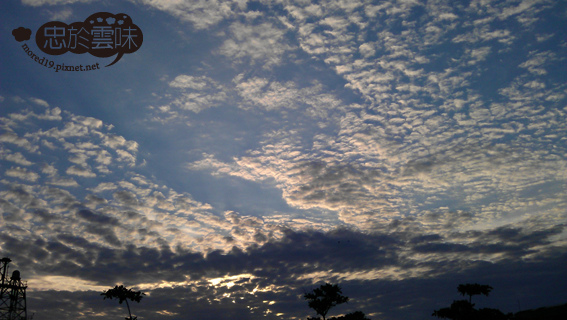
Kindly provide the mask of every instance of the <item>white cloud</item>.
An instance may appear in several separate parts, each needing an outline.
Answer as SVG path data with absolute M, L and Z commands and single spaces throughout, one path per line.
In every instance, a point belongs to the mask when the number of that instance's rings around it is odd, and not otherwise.
M 53 177 L 48 183 L 48 184 L 62 187 L 78 187 L 79 185 L 75 180 L 71 178 Z
M 498 16 L 500 19 L 504 20 L 512 16 L 518 15 L 517 20 L 527 25 L 530 25 L 538 19 L 533 18 L 536 14 L 545 9 L 550 7 L 553 2 L 548 0 L 523 0 L 521 1 L 515 1 L 504 6 Z
M 10 190 L 2 193 L 5 204 L 23 208 L 31 206 L 42 214 L 23 221 L 15 221 L 22 229 L 46 239 L 52 239 L 62 232 L 78 237 L 98 246 L 115 248 L 124 244 L 132 244 L 136 246 L 155 247 L 165 243 L 199 251 L 216 250 L 230 250 L 234 245 L 244 249 L 253 243 L 262 243 L 272 237 L 267 230 L 272 228 L 254 217 L 242 217 L 236 226 L 213 214 L 211 206 L 193 199 L 190 195 L 156 184 L 153 178 L 126 171 L 124 164 L 132 164 L 136 161 L 137 143 L 107 132 L 98 119 L 82 118 L 66 112 L 54 128 L 47 130 L 39 129 L 34 122 L 40 122 L 39 118 L 29 113 L 19 113 L 27 116 L 14 116 L 11 122 L 6 122 L 8 131 L 19 127 L 26 129 L 23 134 L 39 144 L 38 153 L 48 149 L 50 164 L 29 164 L 28 168 L 14 167 L 6 171 L 2 183 Z M 38 182 L 42 176 L 48 178 L 40 184 L 23 186 L 17 184 L 18 178 L 27 182 Z M 109 170 L 95 174 L 91 169 L 92 164 L 103 164 Z M 93 212 L 83 212 L 75 216 L 67 213 L 83 207 L 89 208 Z M 6 139 L 10 141 L 18 141 L 17 136 L 9 134 Z M 87 178 L 81 180 L 81 188 L 76 188 L 80 184 L 72 177 Z M 49 140 L 52 148 L 45 146 L 41 140 Z M 102 227 L 108 221 L 113 222 L 112 227 Z M 21 150 L 20 155 L 25 158 L 28 154 Z M 234 237 L 230 242 L 227 237 L 232 233 Z M 40 219 L 36 225 L 30 221 Z M 25 150 L 24 143 L 19 146 Z M 44 224 L 47 228 L 38 228 Z
M 33 163 L 29 161 L 19 152 L 14 153 L 10 153 L 8 150 L 0 149 L 0 158 L 2 158 L 8 161 L 14 162 L 14 163 L 25 166 L 29 166 L 33 164 Z
M 65 276 L 41 276 L 31 278 L 27 280 L 30 292 L 52 290 L 59 291 L 94 291 L 101 292 L 108 289 L 107 287 L 98 285 L 95 282 L 81 279 L 80 278 Z M 66 284 L 63 288 L 60 284 L 64 283 Z
M 112 149 L 119 150 L 118 148 L 124 148 L 127 150 L 131 151 L 136 152 L 138 148 L 138 143 L 134 141 L 129 141 L 124 138 L 124 137 L 112 134 L 104 135 L 104 139 L 103 144 L 108 147 Z
M 108 151 L 104 150 L 100 150 L 96 152 L 96 156 L 97 155 L 95 159 L 96 162 L 102 165 L 108 165 L 112 164 L 112 157 L 110 153 Z
M 53 176 L 57 174 L 57 170 L 54 166 L 47 164 L 43 164 L 41 168 L 41 172 L 49 176 Z
M 480 47 L 482 48 L 473 49 L 470 51 L 470 55 L 472 59 L 472 60 L 467 63 L 470 65 L 475 64 L 486 59 L 486 58 L 490 53 L 492 48 L 488 47 Z
M 76 166 L 70 166 L 66 171 L 67 174 L 74 175 L 82 177 L 94 178 L 97 175 L 90 170 L 90 169 L 82 167 Z
M 18 167 L 12 167 L 4 172 L 6 176 L 15 177 L 24 180 L 33 182 L 37 181 L 40 176 L 36 173 L 28 170 L 29 169 Z
M 182 110 L 188 110 L 197 113 L 205 109 L 217 106 L 227 100 L 228 96 L 224 87 L 211 78 L 206 76 L 178 75 L 173 81 L 169 82 L 169 87 L 174 88 L 178 91 L 172 95 L 176 98 L 168 104 L 157 108 L 157 110 L 161 115 L 165 114 L 170 115 L 169 119 L 177 119 L 182 118 L 177 111 L 171 111 L 175 109 Z
M 368 58 L 375 55 L 376 51 L 374 47 L 371 43 L 364 43 L 359 46 L 359 52 L 366 58 Z
M 285 30 L 279 29 L 272 24 L 265 22 L 258 25 L 247 25 L 239 22 L 235 22 L 230 27 L 230 38 L 224 41 L 219 50 L 219 53 L 238 62 L 247 62 L 253 65 L 257 64 L 261 64 L 265 69 L 281 63 L 283 57 L 285 52 L 293 49 L 287 42 L 285 36 Z
M 95 1 L 97 0 L 22 0 L 22 4 L 27 5 L 33 6 L 54 5 L 62 5 L 75 3 L 80 2 L 86 3 Z
M 177 17 L 182 20 L 192 23 L 195 28 L 200 29 L 206 29 L 215 25 L 234 14 L 232 7 L 243 9 L 246 3 L 245 1 L 198 0 L 193 1 L 177 0 L 142 0 L 143 3 L 169 13 Z
M 269 81 L 266 79 L 257 77 L 248 79 L 243 79 L 243 75 L 239 75 L 232 81 L 236 83 L 236 89 L 238 93 L 243 99 L 240 107 L 244 109 L 249 109 L 253 106 L 259 107 L 268 111 L 278 110 L 282 111 L 286 109 L 296 109 L 303 110 L 304 114 L 310 117 L 327 121 L 329 112 L 333 112 L 340 111 L 341 101 L 332 94 L 324 93 L 324 89 L 319 83 L 309 87 L 299 88 L 292 82 L 283 83 L 275 81 Z
M 38 148 L 38 147 L 31 144 L 27 139 L 19 137 L 16 133 L 11 132 L 7 132 L 0 135 L 0 142 L 11 143 L 20 147 L 24 148 L 29 151 L 31 152 L 35 152 Z
M 31 101 L 36 104 L 41 106 L 48 107 L 49 107 L 49 104 L 44 100 L 37 98 L 30 98 L 30 102 Z
M 109 190 L 113 190 L 117 189 L 117 187 L 114 183 L 110 182 L 105 182 L 101 183 L 96 187 L 93 189 L 91 190 L 96 193 L 103 192 Z
M 67 7 L 57 11 L 46 10 L 49 15 L 49 19 L 53 21 L 67 21 L 71 17 L 73 13 L 72 9 Z
M 528 69 L 530 73 L 541 76 L 542 75 L 546 75 L 547 71 L 544 67 L 548 62 L 553 61 L 555 57 L 554 53 L 550 52 L 539 52 L 535 51 L 530 53 L 530 59 L 520 64 L 519 67 Z
M 169 87 L 180 88 L 198 90 L 203 90 L 207 88 L 211 84 L 215 84 L 214 80 L 204 76 L 198 77 L 187 75 L 178 75 L 174 80 L 169 83 Z

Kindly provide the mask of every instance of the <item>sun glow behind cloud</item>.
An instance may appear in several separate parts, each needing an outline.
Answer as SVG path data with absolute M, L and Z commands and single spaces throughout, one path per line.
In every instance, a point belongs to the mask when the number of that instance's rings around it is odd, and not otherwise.
M 73 292 L 78 291 L 101 291 L 108 289 L 106 286 L 97 285 L 95 282 L 81 279 L 80 278 L 63 276 L 43 276 L 31 278 L 27 281 L 28 287 L 31 292 L 36 291 L 44 291 L 48 290 L 63 291 L 69 291 Z
M 220 278 L 215 278 L 206 280 L 213 286 L 216 287 L 225 286 L 230 289 L 231 287 L 235 285 L 236 282 L 240 282 L 241 280 L 245 280 L 247 281 L 255 279 L 254 275 L 250 274 L 239 274 L 241 275 L 227 276 Z

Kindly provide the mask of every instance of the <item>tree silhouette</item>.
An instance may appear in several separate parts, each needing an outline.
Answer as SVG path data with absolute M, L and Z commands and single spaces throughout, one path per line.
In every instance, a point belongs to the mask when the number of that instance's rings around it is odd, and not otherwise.
M 432 316 L 435 316 L 439 318 L 443 318 L 457 320 L 466 320 L 473 319 L 475 311 L 473 303 L 472 305 L 469 301 L 463 300 L 457 300 L 452 303 L 450 307 L 437 310 L 433 312 Z
M 474 284 L 460 284 L 457 289 L 463 296 L 468 295 L 469 297 L 469 303 L 472 303 L 472 296 L 475 295 L 484 294 L 482 295 L 488 296 L 490 292 L 493 288 L 491 286 L 487 285 L 481 285 L 476 283 Z
M 458 291 L 462 296 L 469 295 L 469 301 L 465 300 L 457 300 L 452 303 L 450 307 L 437 310 L 434 310 L 432 315 L 441 318 L 456 320 L 475 320 L 479 319 L 488 320 L 505 320 L 510 318 L 498 309 L 485 308 L 478 310 L 474 308 L 475 304 L 472 303 L 472 296 L 482 294 L 488 296 L 489 293 L 493 288 L 487 285 L 482 285 L 474 283 L 476 284 L 460 284 L 457 288 Z
M 123 301 L 126 301 L 127 309 L 128 307 L 129 317 L 124 318 L 127 320 L 136 320 L 138 317 L 132 317 L 131 311 L 128 302 L 128 300 L 134 301 L 139 303 L 145 294 L 140 291 L 132 291 L 132 289 L 127 289 L 122 285 L 117 285 L 112 289 L 107 290 L 100 294 L 105 297 L 102 299 L 111 299 L 116 298 L 119 300 L 119 304 L 122 304 Z
M 349 298 L 342 295 L 341 288 L 336 284 L 334 285 L 327 283 L 325 285 L 321 285 L 319 288 L 315 288 L 312 292 L 304 294 L 304 298 L 308 301 L 308 306 L 316 311 L 317 314 L 322 316 L 324 320 L 328 312 L 331 308 L 336 306 L 340 304 L 348 302 Z M 314 318 L 308 317 L 308 320 L 314 320 L 319 318 Z
M 505 314 L 501 311 L 497 309 L 489 308 L 485 308 L 478 310 L 477 315 L 478 313 L 478 319 L 489 320 L 504 320 L 511 319 L 513 314 L 509 313 L 508 315 Z

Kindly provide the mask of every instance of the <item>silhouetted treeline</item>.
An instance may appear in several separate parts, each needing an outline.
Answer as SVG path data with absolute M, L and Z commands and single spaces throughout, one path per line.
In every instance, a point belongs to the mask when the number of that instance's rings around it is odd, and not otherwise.
M 567 319 L 567 303 L 560 305 L 527 310 L 518 312 L 513 316 L 512 320 L 563 320 Z
M 448 307 L 433 311 L 432 315 L 442 319 L 463 320 L 563 320 L 567 319 L 567 304 L 557 306 L 540 308 L 532 310 L 521 311 L 515 314 L 511 313 L 505 314 L 498 309 L 488 308 L 477 309 L 472 301 L 472 296 L 482 294 L 488 296 L 490 292 L 493 288 L 487 285 L 482 285 L 476 284 L 460 284 L 457 289 L 459 293 L 464 296 L 469 296 L 469 300 L 456 300 Z

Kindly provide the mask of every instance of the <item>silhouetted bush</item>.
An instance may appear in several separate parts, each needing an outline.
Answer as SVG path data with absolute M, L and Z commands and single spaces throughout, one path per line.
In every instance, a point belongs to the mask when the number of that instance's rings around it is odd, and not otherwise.
M 511 315 L 506 315 L 498 309 L 486 308 L 478 310 L 474 308 L 475 304 L 472 303 L 472 296 L 482 294 L 488 296 L 490 292 L 493 288 L 487 285 L 482 285 L 474 283 L 476 284 L 462 284 L 457 287 L 458 292 L 465 297 L 465 295 L 469 296 L 469 301 L 465 300 L 457 300 L 452 303 L 450 307 L 437 310 L 434 310 L 432 315 L 440 318 L 456 320 L 502 320 L 511 319 Z
M 348 302 L 350 298 L 343 296 L 340 286 L 327 283 L 313 290 L 309 293 L 305 293 L 304 297 L 308 302 L 309 307 L 315 310 L 317 314 L 322 316 L 324 320 L 326 320 L 326 316 L 330 309 L 340 304 Z M 364 313 L 360 311 L 355 311 L 355 312 L 347 314 L 343 316 L 329 318 L 328 320 L 371 320 L 366 317 Z M 321 317 L 307 317 L 307 320 L 321 320 Z

